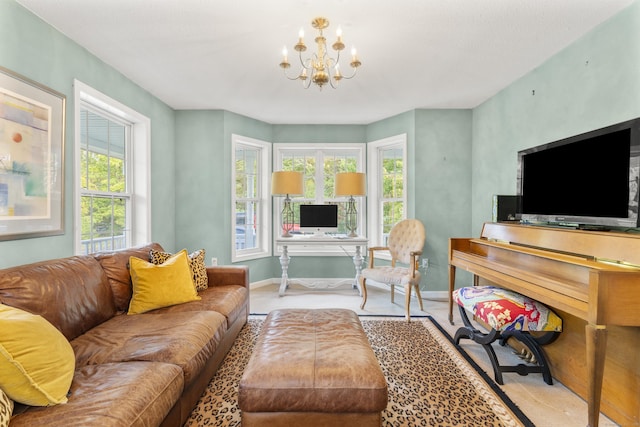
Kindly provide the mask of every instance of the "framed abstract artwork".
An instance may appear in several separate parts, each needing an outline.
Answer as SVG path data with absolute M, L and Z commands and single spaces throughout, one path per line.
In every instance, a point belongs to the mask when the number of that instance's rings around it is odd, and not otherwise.
M 0 66 L 0 240 L 10 240 L 64 234 L 64 154 L 65 132 L 65 107 L 66 99 L 64 95 Z

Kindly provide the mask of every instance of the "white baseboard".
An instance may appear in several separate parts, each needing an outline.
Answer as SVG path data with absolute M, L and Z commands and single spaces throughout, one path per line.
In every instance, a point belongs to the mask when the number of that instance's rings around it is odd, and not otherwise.
M 351 278 L 310 278 L 296 279 L 290 278 L 291 283 L 301 283 L 304 287 L 305 283 L 321 284 L 317 286 L 311 286 L 314 288 L 321 288 L 319 287 L 329 288 L 346 284 L 353 279 Z M 448 291 L 432 291 L 421 289 L 421 295 L 423 300 L 448 301 Z M 281 280 L 280 278 L 272 278 L 250 283 L 250 289 L 255 289 L 270 285 L 279 285 Z M 368 282 L 367 285 L 385 289 L 385 288 L 389 288 L 385 285 L 374 282 Z M 400 294 L 404 294 L 404 289 L 398 285 L 396 288 L 396 293 Z M 330 285 L 335 282 L 334 286 Z

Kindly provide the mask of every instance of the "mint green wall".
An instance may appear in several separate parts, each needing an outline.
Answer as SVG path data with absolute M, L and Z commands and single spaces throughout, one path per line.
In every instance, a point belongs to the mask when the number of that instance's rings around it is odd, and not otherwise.
M 516 194 L 517 151 L 613 124 L 640 116 L 640 2 L 632 5 L 538 67 L 474 110 L 473 115 L 472 235 L 478 236 L 483 222 L 491 220 L 491 203 L 493 194 Z
M 0 268 L 47 259 L 72 255 L 74 250 L 73 208 L 74 118 L 73 80 L 77 79 L 145 115 L 151 119 L 151 174 L 152 238 L 170 249 L 174 246 L 176 230 L 174 216 L 175 197 L 173 156 L 165 155 L 174 151 L 174 114 L 171 109 L 109 66 L 13 1 L 0 0 L 0 65 L 62 93 L 66 96 L 65 187 L 65 233 L 59 236 L 27 239 L 0 242 Z
M 366 142 L 366 126 L 362 125 L 273 125 L 273 143 L 362 143 Z
M 417 110 L 416 115 L 414 168 L 415 172 L 415 217 L 421 219 L 427 232 L 424 254 L 429 260 L 430 267 L 422 280 L 421 287 L 430 291 L 448 291 L 448 253 L 449 237 L 470 236 L 471 160 L 472 130 L 472 110 Z M 458 274 L 460 279 L 465 278 L 464 274 Z
M 220 264 L 231 261 L 222 259 L 222 249 L 228 247 L 230 240 L 229 224 L 230 202 L 229 179 L 225 173 L 227 160 L 225 150 L 225 145 L 224 132 L 224 111 L 188 111 L 176 111 L 175 176 L 176 200 L 175 210 L 176 226 L 176 249 L 186 248 L 190 251 L 202 248 L 206 250 L 207 264 L 212 256 L 218 256 Z

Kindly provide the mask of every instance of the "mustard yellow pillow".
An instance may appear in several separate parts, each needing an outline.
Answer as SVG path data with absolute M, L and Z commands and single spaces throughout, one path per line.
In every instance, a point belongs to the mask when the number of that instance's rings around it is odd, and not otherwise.
M 135 257 L 131 257 L 129 262 L 133 288 L 133 294 L 127 314 L 137 314 L 164 307 L 201 299 L 198 295 L 193 282 L 192 275 L 186 250 L 183 250 L 168 258 L 164 263 L 157 265 Z
M 205 261 L 205 249 L 200 249 L 188 255 L 191 270 L 192 270 L 194 284 L 197 291 L 207 290 L 208 286 L 208 279 Z M 150 251 L 149 261 L 154 264 L 158 265 L 163 263 L 173 255 L 170 253 L 156 250 L 152 248 Z
M 0 388 L 14 401 L 33 406 L 48 406 L 67 402 L 67 395 L 73 378 L 75 366 L 75 357 L 72 347 L 60 331 L 42 317 L 16 308 L 0 304 Z

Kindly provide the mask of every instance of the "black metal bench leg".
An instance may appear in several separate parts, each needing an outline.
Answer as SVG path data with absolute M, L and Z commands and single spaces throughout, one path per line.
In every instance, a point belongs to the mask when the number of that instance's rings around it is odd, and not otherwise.
M 459 328 L 456 332 L 454 339 L 455 344 L 458 345 L 460 340 L 464 338 L 470 339 L 475 342 L 482 345 L 489 358 L 494 370 L 494 376 L 495 380 L 498 384 L 503 385 L 502 371 L 499 362 L 491 344 L 496 340 L 500 338 L 500 333 L 493 328 L 489 333 L 484 333 L 473 327 L 463 307 L 459 306 L 461 317 L 465 326 Z
M 518 331 L 506 331 L 500 332 L 495 329 L 491 329 L 488 333 L 484 333 L 473 326 L 464 307 L 459 306 L 461 318 L 465 326 L 459 328 L 456 332 L 454 339 L 455 344 L 458 345 L 461 339 L 466 338 L 482 345 L 489 358 L 494 370 L 494 376 L 496 383 L 503 385 L 503 372 L 515 372 L 522 376 L 526 376 L 530 373 L 541 373 L 546 384 L 552 385 L 553 382 L 548 363 L 540 345 L 551 342 L 557 337 L 558 333 L 554 332 L 555 335 L 546 335 L 540 338 L 535 338 L 526 332 Z M 504 346 L 510 337 L 514 337 L 528 348 L 534 356 L 536 360 L 536 364 L 532 366 L 523 364 L 513 365 L 500 365 L 496 354 L 491 344 L 498 339 L 500 345 Z
M 527 373 L 521 374 L 522 375 L 526 375 L 530 372 L 538 372 L 542 373 L 544 382 L 552 386 L 553 382 L 548 363 L 544 353 L 537 340 L 528 333 L 519 331 L 514 331 L 512 332 L 504 332 L 502 335 L 505 340 L 512 336 L 523 344 L 529 349 L 536 359 L 536 364 L 539 369 L 535 369 L 535 367 L 527 367 Z

